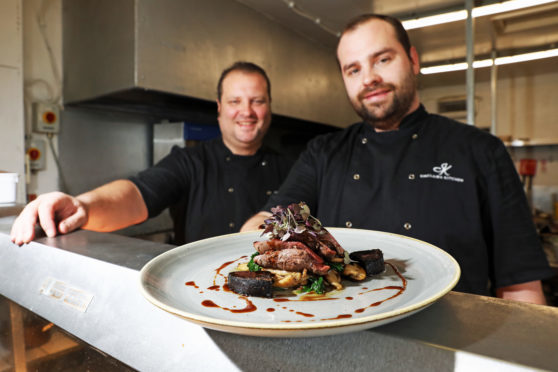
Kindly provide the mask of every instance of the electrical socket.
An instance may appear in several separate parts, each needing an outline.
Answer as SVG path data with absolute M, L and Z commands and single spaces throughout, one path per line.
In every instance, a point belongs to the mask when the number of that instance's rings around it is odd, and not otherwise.
M 55 134 L 59 132 L 60 128 L 59 109 L 57 105 L 53 104 L 38 102 L 33 104 L 33 131 L 40 133 L 51 133 Z

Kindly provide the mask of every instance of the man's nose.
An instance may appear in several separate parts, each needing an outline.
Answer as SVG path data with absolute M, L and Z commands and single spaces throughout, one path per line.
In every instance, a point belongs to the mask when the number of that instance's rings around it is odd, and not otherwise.
M 381 82 L 383 80 L 382 79 L 379 73 L 372 67 L 368 68 L 363 71 L 363 85 L 368 86 L 375 85 Z
M 254 111 L 252 105 L 250 101 L 245 101 L 244 103 L 243 101 L 240 107 L 240 110 L 243 115 L 250 116 Z

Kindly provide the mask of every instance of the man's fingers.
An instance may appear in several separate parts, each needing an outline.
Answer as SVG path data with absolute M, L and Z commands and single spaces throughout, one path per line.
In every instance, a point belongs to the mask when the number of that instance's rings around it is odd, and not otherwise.
M 66 218 L 61 221 L 58 226 L 58 230 L 61 234 L 65 234 L 75 230 L 81 227 L 85 223 L 87 218 L 84 208 L 78 207 L 75 212 Z
M 56 207 L 57 201 L 46 200 L 39 204 L 38 210 L 38 214 L 39 220 L 40 225 L 45 232 L 48 237 L 54 237 L 57 233 L 56 223 L 55 218 Z
M 35 225 L 37 221 L 37 210 L 38 206 L 37 203 L 31 203 L 26 206 L 22 212 L 16 219 L 13 225 L 10 233 L 12 242 L 18 245 L 21 245 L 30 241 L 35 237 Z

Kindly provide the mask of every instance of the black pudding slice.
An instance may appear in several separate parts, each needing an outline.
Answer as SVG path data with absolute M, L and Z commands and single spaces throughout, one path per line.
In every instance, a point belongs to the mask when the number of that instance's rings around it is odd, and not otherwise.
M 263 297 L 272 298 L 273 274 L 267 271 L 259 271 L 255 272 L 247 271 L 235 271 L 228 274 L 228 287 L 234 292 L 241 295 Z
M 367 276 L 378 274 L 384 271 L 384 265 L 383 252 L 379 249 L 373 249 L 371 250 L 357 251 L 349 254 L 349 257 L 353 260 L 358 262 L 365 269 Z

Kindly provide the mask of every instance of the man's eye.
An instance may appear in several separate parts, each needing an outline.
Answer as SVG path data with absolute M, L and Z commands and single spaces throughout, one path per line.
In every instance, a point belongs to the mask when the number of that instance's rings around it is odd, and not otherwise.
M 378 60 L 378 64 L 384 64 L 390 61 L 392 59 L 389 57 L 383 57 Z
M 352 68 L 347 70 L 347 75 L 351 76 L 357 74 L 360 70 L 357 68 Z
M 229 103 L 229 104 L 233 105 L 231 104 L 239 104 L 240 102 L 240 100 L 230 100 Z

